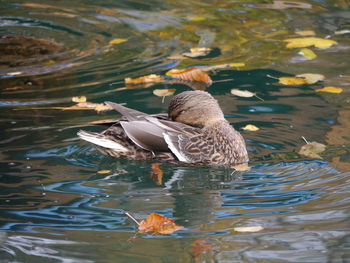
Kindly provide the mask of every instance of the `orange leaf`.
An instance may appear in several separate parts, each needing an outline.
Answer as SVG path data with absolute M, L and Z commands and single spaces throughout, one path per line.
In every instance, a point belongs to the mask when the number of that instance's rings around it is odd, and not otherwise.
M 149 74 L 151 75 L 148 75 L 136 78 L 125 78 L 125 83 L 128 84 L 132 84 L 149 83 L 155 83 L 163 81 L 165 79 L 162 76 L 154 74 Z
M 212 244 L 208 243 L 203 240 L 197 240 L 192 243 L 192 257 L 194 258 L 198 258 L 202 253 L 207 251 L 211 249 L 213 246 Z
M 191 81 L 195 81 L 211 83 L 212 81 L 208 74 L 207 74 L 201 70 L 195 67 L 191 67 L 193 68 L 184 69 L 184 70 L 177 69 L 173 69 L 167 72 L 166 75 L 174 78 Z
M 141 221 L 138 228 L 140 232 L 147 232 L 163 234 L 170 234 L 174 232 L 183 228 L 183 226 L 178 225 L 174 223 L 174 220 L 158 214 L 156 213 L 151 213 L 145 220 Z
M 151 167 L 152 171 L 151 178 L 157 185 L 161 185 L 162 184 L 162 180 L 163 176 L 164 173 L 160 167 L 160 164 L 158 163 L 152 163 Z

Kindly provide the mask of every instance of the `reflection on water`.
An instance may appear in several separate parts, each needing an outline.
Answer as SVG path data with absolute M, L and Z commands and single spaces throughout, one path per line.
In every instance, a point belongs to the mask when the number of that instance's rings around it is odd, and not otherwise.
M 283 3 L 268 4 L 225 1 L 219 2 L 119 1 L 12 1 L 0 1 L 0 126 L 0 262 L 116 262 L 224 262 L 346 262 L 349 258 L 349 168 L 350 145 L 349 138 L 349 62 L 344 60 L 348 55 L 348 5 L 343 1 L 308 1 L 293 8 L 278 9 Z M 169 99 L 154 96 L 152 90 L 175 88 L 177 93 L 191 89 L 206 89 L 218 100 L 228 121 L 245 136 L 251 161 L 251 171 L 239 172 L 222 168 L 177 166 L 159 163 L 113 159 L 101 155 L 92 147 L 78 140 L 76 134 L 79 129 L 102 130 L 89 122 L 104 119 L 114 119 L 119 116 L 116 112 L 70 111 L 59 108 L 73 105 L 70 97 L 85 95 L 89 101 L 98 103 L 108 100 L 125 103 L 130 107 L 149 113 L 165 112 Z M 244 61 L 245 67 L 220 69 L 208 72 L 214 81 L 211 86 L 193 85 L 179 81 L 145 86 L 124 86 L 124 78 L 154 73 L 163 75 L 169 68 L 220 64 Z M 339 43 L 330 49 L 313 49 L 318 55 L 313 61 L 301 58 L 298 50 L 287 50 L 281 40 L 296 36 L 294 31 L 315 30 L 318 36 L 334 39 Z M 127 210 L 140 221 L 153 211 L 172 218 L 186 228 L 170 235 L 135 235 L 136 225 L 124 215 Z M 274 78 L 308 72 L 324 74 L 327 80 L 312 85 L 283 86 Z M 322 160 L 305 159 L 296 153 L 303 143 L 302 136 L 308 140 L 326 143 L 327 149 Z M 175 58 L 197 46 L 214 48 L 215 55 L 197 58 Z M 262 99 L 235 97 L 229 91 L 233 88 L 254 92 Z M 324 86 L 343 87 L 343 94 L 321 94 L 314 91 Z M 233 229 L 238 226 L 260 226 L 265 229 L 255 233 L 238 233 Z M 240 130 L 247 124 L 254 124 L 261 129 L 256 132 Z M 195 247 L 198 242 L 207 244 L 207 249 Z M 123 39 L 121 43 L 112 45 L 114 39 Z

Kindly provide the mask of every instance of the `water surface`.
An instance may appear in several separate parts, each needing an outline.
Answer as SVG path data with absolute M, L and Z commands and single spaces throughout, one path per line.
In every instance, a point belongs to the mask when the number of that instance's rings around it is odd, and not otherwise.
M 0 167 L 0 262 L 347 262 L 349 258 L 350 115 L 349 92 L 349 4 L 345 1 L 303 1 L 295 8 L 279 8 L 260 1 L 189 2 L 183 1 L 31 1 L 0 1 L 0 34 L 16 36 L 10 45 L 0 45 L 0 126 Z M 244 67 L 234 67 L 207 72 L 215 82 L 206 89 L 218 100 L 228 121 L 245 136 L 250 157 L 251 171 L 239 172 L 221 168 L 158 164 L 164 175 L 156 174 L 151 162 L 114 159 L 100 155 L 93 147 L 79 140 L 75 134 L 81 129 L 100 131 L 104 127 L 88 124 L 97 120 L 118 118 L 118 114 L 112 111 L 98 112 L 91 110 L 61 110 L 74 104 L 70 98 L 85 95 L 89 101 L 96 103 L 112 100 L 148 113 L 165 112 L 170 98 L 153 96 L 153 89 L 176 89 L 176 93 L 191 89 L 188 85 L 163 83 L 147 86 L 125 87 L 124 79 L 153 73 L 163 75 L 171 68 L 184 68 L 192 66 L 217 65 L 224 63 L 245 63 Z M 136 225 L 124 214 L 126 210 L 141 220 L 153 211 L 174 219 L 185 228 L 170 235 L 136 234 Z M 307 60 L 298 53 L 298 49 L 286 49 L 283 39 L 296 37 L 295 31 L 314 30 L 318 37 L 335 39 L 338 44 L 328 49 L 311 48 L 317 55 L 317 59 Z M 283 86 L 275 78 L 301 73 L 320 73 L 327 79 L 312 85 Z M 321 155 L 322 159 L 307 158 L 296 154 L 305 141 L 301 138 L 326 144 L 327 148 Z M 180 59 L 176 57 L 196 46 L 209 46 L 219 51 L 208 57 Z M 236 97 L 229 93 L 232 88 L 253 91 L 262 99 Z M 319 93 L 314 90 L 326 86 L 343 87 L 342 94 Z M 263 230 L 251 233 L 236 232 L 235 227 L 262 226 Z M 241 130 L 247 124 L 253 124 L 261 129 L 255 132 Z M 112 39 L 125 39 L 121 44 L 109 44 Z M 17 49 L 15 44 L 26 47 L 27 54 Z

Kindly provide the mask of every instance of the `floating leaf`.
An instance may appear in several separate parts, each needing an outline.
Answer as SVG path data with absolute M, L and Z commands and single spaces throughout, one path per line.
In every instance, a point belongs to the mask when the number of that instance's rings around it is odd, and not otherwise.
M 314 90 L 317 92 L 323 92 L 334 93 L 338 94 L 344 91 L 342 90 L 344 89 L 335 87 L 329 86 L 326 87 Z
M 192 258 L 196 258 L 200 257 L 203 253 L 209 250 L 213 247 L 213 245 L 203 240 L 197 240 L 192 243 L 192 251 L 191 249 Z
M 271 4 L 257 4 L 258 7 L 265 8 L 276 9 L 278 10 L 290 8 L 295 8 L 308 9 L 312 8 L 312 5 L 307 3 L 291 1 L 284 1 L 276 0 Z
M 175 93 L 176 89 L 155 89 L 154 91 L 153 89 L 153 94 L 160 97 L 169 96 L 173 95 Z
M 152 181 L 153 181 L 158 185 L 162 185 L 162 181 L 164 172 L 163 171 L 160 167 L 160 164 L 158 163 L 152 163 L 151 167 L 152 171 L 151 177 Z
M 233 63 L 229 64 L 231 67 L 243 67 L 247 64 L 243 63 Z
M 167 72 L 166 75 L 174 78 L 183 79 L 181 80 L 195 81 L 206 82 L 211 83 L 212 81 L 208 74 L 195 67 L 193 67 L 191 68 L 182 70 L 178 69 L 173 69 Z
M 154 74 L 149 74 L 151 75 L 148 75 L 136 78 L 125 78 L 125 83 L 128 84 L 133 84 L 150 83 L 155 83 L 163 81 L 165 79 L 162 76 Z
M 322 157 L 318 154 L 320 153 L 324 151 L 325 151 L 326 147 L 325 145 L 317 142 L 312 142 L 302 146 L 298 153 L 301 155 L 303 155 L 310 158 L 322 159 Z
M 347 34 L 350 33 L 350 30 L 346 29 L 344 30 L 335 31 L 334 34 L 337 35 Z
M 190 51 L 182 54 L 184 56 L 193 58 L 206 56 L 213 50 L 210 48 L 202 47 L 199 47 L 195 48 L 191 48 Z
M 99 174 L 106 174 L 111 172 L 111 170 L 100 170 L 96 172 Z
M 328 39 L 324 39 L 315 37 L 306 37 L 302 38 L 294 38 L 282 40 L 285 42 L 289 42 L 288 43 L 286 47 L 289 48 L 299 48 L 313 46 L 323 49 L 331 47 L 333 45 L 337 44 L 337 42 L 333 40 Z
M 304 78 L 292 77 L 279 77 L 281 78 L 277 78 L 279 79 L 279 83 L 285 85 L 302 85 L 307 84 L 307 82 Z
M 231 94 L 241 97 L 252 97 L 256 95 L 256 94 L 247 90 L 231 89 Z
M 302 36 L 313 36 L 317 34 L 312 30 L 303 30 L 301 31 L 296 31 L 295 33 Z
M 319 82 L 317 81 L 321 81 L 325 79 L 325 76 L 321 74 L 311 73 L 303 73 L 305 74 L 300 74 L 296 76 L 296 77 L 305 79 L 308 85 L 309 84 L 313 84 Z
M 67 110 L 91 110 L 102 111 L 111 110 L 113 109 L 111 106 L 103 104 L 100 104 L 88 102 L 82 102 L 75 105 L 68 107 L 63 107 L 58 109 Z
M 307 48 L 304 48 L 300 50 L 299 53 L 300 54 L 306 58 L 307 58 L 311 60 L 316 58 L 317 56 L 313 51 Z
M 253 131 L 257 131 L 260 129 L 256 126 L 251 124 L 249 124 L 247 125 L 242 128 L 244 130 Z
M 138 227 L 139 231 L 142 232 L 153 233 L 166 234 L 170 234 L 183 228 L 183 226 L 178 225 L 174 223 L 174 220 L 158 214 L 156 213 L 151 213 L 145 220 L 141 221 Z
M 203 16 L 198 16 L 200 15 L 196 16 L 190 16 L 187 18 L 191 21 L 193 21 L 197 22 L 206 20 L 207 19 Z
M 260 231 L 264 229 L 262 226 L 248 226 L 244 227 L 234 227 L 234 231 L 239 232 L 256 232 Z
M 109 45 L 115 45 L 123 43 L 127 41 L 128 41 L 128 39 L 122 38 L 117 38 L 113 39 L 109 41 Z
M 74 96 L 76 97 L 72 97 L 71 101 L 72 99 L 72 101 L 77 103 L 86 102 L 87 100 L 88 99 L 84 96 Z

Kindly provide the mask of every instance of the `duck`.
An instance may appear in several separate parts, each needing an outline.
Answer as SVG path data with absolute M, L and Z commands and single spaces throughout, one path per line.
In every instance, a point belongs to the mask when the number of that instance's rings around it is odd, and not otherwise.
M 171 100 L 168 107 L 168 113 L 155 114 L 151 115 L 129 108 L 117 103 L 106 101 L 105 103 L 120 113 L 122 117 L 118 119 L 107 129 L 99 133 L 80 130 L 77 134 L 81 139 L 95 145 L 102 154 L 112 157 L 145 160 L 151 160 L 198 165 L 219 166 L 231 167 L 237 165 L 247 163 L 249 159 L 244 138 L 225 118 L 223 112 L 215 98 L 209 92 L 196 90 L 197 91 L 185 91 L 174 96 Z

